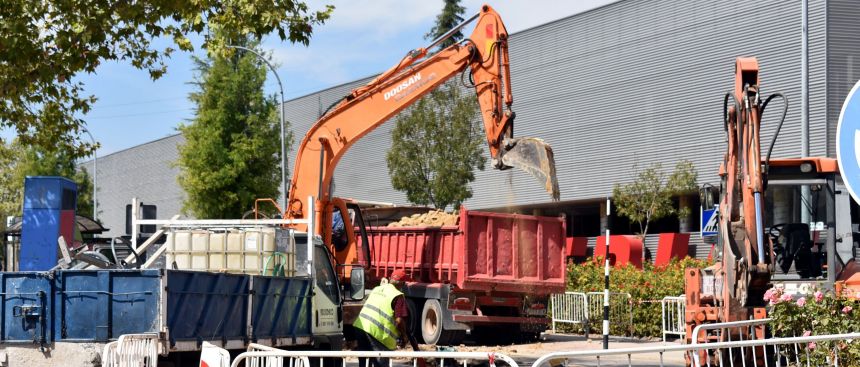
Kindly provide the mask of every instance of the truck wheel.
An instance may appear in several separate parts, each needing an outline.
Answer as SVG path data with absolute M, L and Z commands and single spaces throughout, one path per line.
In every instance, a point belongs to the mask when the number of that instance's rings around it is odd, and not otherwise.
M 435 299 L 427 299 L 424 304 L 421 320 L 421 335 L 424 339 L 424 343 L 430 345 L 459 345 L 465 336 L 465 330 L 447 330 L 443 328 L 444 313 L 439 301 Z
M 431 345 L 435 345 L 439 342 L 442 335 L 443 314 L 441 306 L 438 300 L 434 299 L 427 299 L 424 304 L 421 316 L 421 334 L 424 340 L 425 344 Z

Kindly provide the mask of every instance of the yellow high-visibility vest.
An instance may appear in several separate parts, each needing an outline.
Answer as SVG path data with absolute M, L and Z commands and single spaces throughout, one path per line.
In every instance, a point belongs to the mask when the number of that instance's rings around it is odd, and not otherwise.
M 390 284 L 386 284 L 375 287 L 371 292 L 353 326 L 364 331 L 389 349 L 392 350 L 396 349 L 397 341 L 400 335 L 395 322 L 394 311 L 391 306 L 394 299 L 398 296 L 404 295 L 396 287 Z

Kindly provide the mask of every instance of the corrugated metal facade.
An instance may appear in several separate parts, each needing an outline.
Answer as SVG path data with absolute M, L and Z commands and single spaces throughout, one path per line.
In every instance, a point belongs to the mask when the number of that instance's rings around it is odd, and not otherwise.
M 827 50 L 827 89 L 828 93 L 827 106 L 827 118 L 830 123 L 828 133 L 828 154 L 835 156 L 835 137 L 838 120 L 842 105 L 850 90 L 860 78 L 860 37 L 860 4 L 855 0 L 828 0 L 827 23 L 827 42 L 829 46 Z
M 577 201 L 605 197 L 614 184 L 630 181 L 632 168 L 662 161 L 667 167 L 684 158 L 695 162 L 701 181 L 715 183 L 724 147 L 721 106 L 723 93 L 732 88 L 734 57 L 753 55 L 760 59 L 763 93 L 784 92 L 792 105 L 774 152 L 774 158 L 800 155 L 800 2 L 777 1 L 738 2 L 722 1 L 660 1 L 626 0 L 510 35 L 510 50 L 512 86 L 517 117 L 515 135 L 541 137 L 554 147 L 563 201 Z M 354 145 L 339 165 L 335 177 L 337 185 L 334 192 L 339 196 L 405 203 L 405 197 L 391 188 L 384 157 L 393 123 L 387 123 Z M 825 98 L 825 1 L 810 1 L 810 143 L 812 155 L 826 155 L 828 125 L 835 129 L 835 121 L 827 121 Z M 477 173 L 473 187 L 474 197 L 465 203 L 469 208 L 493 208 L 549 202 L 548 196 L 534 179 L 522 172 L 487 170 Z M 299 137 L 315 121 L 320 111 L 366 79 L 287 102 L 287 117 Z M 764 118 L 763 137 L 768 144 L 776 126 L 776 108 Z
M 722 96 L 732 87 L 734 59 L 738 56 L 758 56 L 764 95 L 782 91 L 790 99 L 789 113 L 773 154 L 774 158 L 800 155 L 801 5 L 799 1 L 766 0 L 751 2 L 692 0 L 625 0 L 513 34 L 510 38 L 511 75 L 517 121 L 514 135 L 541 137 L 554 146 L 563 202 L 591 201 L 607 196 L 614 184 L 631 181 L 633 167 L 662 162 L 666 168 L 683 159 L 694 161 L 702 182 L 715 183 L 725 143 L 722 125 Z M 812 155 L 834 155 L 832 143 L 841 103 L 853 82 L 860 78 L 858 33 L 860 9 L 853 0 L 809 0 L 810 144 Z M 175 180 L 176 145 L 183 141 L 178 135 L 119 152 L 99 160 L 100 214 L 115 235 L 122 229 L 123 209 L 133 195 L 159 206 L 159 217 L 166 218 L 180 210 L 182 193 Z M 406 204 L 405 196 L 391 188 L 385 159 L 393 123 L 385 124 L 356 143 L 340 162 L 335 177 L 336 196 Z M 512 170 L 501 172 L 489 168 L 477 174 L 473 187 L 474 197 L 465 203 L 470 208 L 493 208 L 550 203 L 540 184 L 525 173 Z M 327 107 L 371 78 L 366 78 L 288 101 L 284 111 L 298 141 Z M 769 144 L 777 122 L 778 107 L 766 113 L 763 125 L 763 149 Z

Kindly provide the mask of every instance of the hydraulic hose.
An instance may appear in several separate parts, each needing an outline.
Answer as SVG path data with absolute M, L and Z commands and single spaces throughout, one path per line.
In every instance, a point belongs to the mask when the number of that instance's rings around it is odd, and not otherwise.
M 778 97 L 782 98 L 783 102 L 783 112 L 778 125 L 775 133 L 769 146 L 765 161 L 765 173 L 769 167 L 769 162 L 773 148 L 785 119 L 787 114 L 788 106 L 788 101 L 786 97 L 781 93 L 774 93 L 766 99 L 761 108 L 761 113 L 763 117 L 764 112 L 768 104 L 773 98 Z

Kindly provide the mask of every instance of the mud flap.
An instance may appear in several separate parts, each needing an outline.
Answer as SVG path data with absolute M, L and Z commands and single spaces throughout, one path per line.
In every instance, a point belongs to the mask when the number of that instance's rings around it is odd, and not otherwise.
M 553 200 L 558 201 L 560 198 L 560 192 L 556 172 L 554 157 L 552 148 L 541 139 L 537 138 L 516 138 L 505 141 L 501 157 L 501 169 L 505 169 L 513 167 L 525 171 L 539 180 L 544 186 L 546 191 L 551 194 Z

